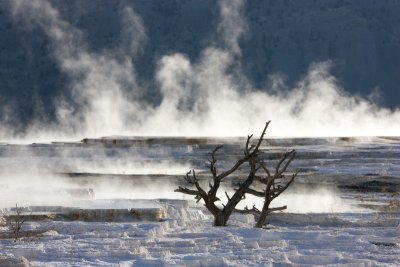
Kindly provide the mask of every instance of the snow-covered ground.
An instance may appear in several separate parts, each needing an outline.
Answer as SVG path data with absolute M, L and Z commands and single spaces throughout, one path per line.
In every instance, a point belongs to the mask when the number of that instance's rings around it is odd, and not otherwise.
M 210 218 L 203 209 L 194 207 L 188 209 L 165 205 L 169 219 L 161 222 L 109 222 L 46 221 L 26 223 L 25 229 L 35 231 L 37 235 L 15 243 L 11 240 L 1 240 L 0 259 L 24 257 L 34 266 L 215 266 L 290 266 L 294 265 L 301 266 L 336 264 L 358 266 L 398 266 L 400 262 L 400 238 L 399 213 L 337 213 L 315 214 L 294 214 L 276 215 L 272 218 L 269 229 L 252 229 L 253 219 L 249 216 L 237 216 L 233 218 L 229 227 L 212 227 Z
M 6 214 L 14 214 L 9 208 L 16 205 L 29 207 L 24 214 L 32 217 L 23 224 L 21 241 L 14 242 L 6 226 L 0 228 L 0 266 L 91 266 L 308 266 L 312 265 L 369 266 L 400 266 L 400 141 L 395 138 L 273 139 L 263 142 L 266 159 L 272 166 L 280 152 L 293 147 L 299 152 L 290 169 L 299 169 L 301 173 L 293 187 L 282 195 L 275 205 L 288 204 L 288 211 L 270 216 L 268 229 L 253 229 L 254 219 L 249 215 L 234 215 L 227 227 L 212 227 L 212 218 L 203 207 L 172 190 L 183 182 L 180 176 L 193 166 L 203 179 L 207 178 L 206 161 L 209 151 L 218 143 L 224 143 L 226 155 L 220 154 L 219 169 L 225 169 L 241 152 L 242 139 L 184 139 L 180 138 L 138 139 L 106 138 L 68 144 L 0 145 L 1 178 L 0 183 L 0 208 L 8 208 Z M 66 214 L 78 210 L 83 214 L 78 221 L 73 216 L 38 218 L 38 214 Z M 137 209 L 154 216 L 137 216 Z

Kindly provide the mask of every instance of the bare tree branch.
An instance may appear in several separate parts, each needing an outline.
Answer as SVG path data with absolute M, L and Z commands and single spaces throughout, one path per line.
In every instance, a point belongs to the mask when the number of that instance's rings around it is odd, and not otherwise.
M 20 232 L 22 228 L 22 226 L 25 222 L 25 220 L 22 216 L 23 209 L 18 207 L 17 203 L 15 206 L 15 213 L 16 211 L 15 217 L 13 222 L 11 219 L 10 223 L 10 227 L 12 232 L 13 232 L 14 238 L 14 242 L 17 242 L 20 238 Z
M 267 174 L 267 178 L 262 178 L 258 179 L 263 183 L 266 184 L 265 191 L 264 199 L 265 199 L 261 213 L 256 224 L 256 227 L 262 227 L 264 224 L 265 226 L 266 216 L 275 210 L 282 210 L 286 208 L 280 207 L 281 209 L 274 208 L 273 210 L 269 208 L 270 203 L 283 192 L 285 191 L 294 180 L 297 175 L 297 172 L 293 174 L 289 181 L 284 185 L 276 183 L 277 179 L 281 180 L 285 177 L 283 174 L 295 156 L 295 150 L 291 150 L 291 151 L 284 154 L 278 163 L 275 169 L 275 174 L 272 176 Z
M 268 121 L 265 126 L 263 131 L 255 148 L 253 152 L 258 151 L 258 150 L 265 135 L 265 133 L 271 121 Z
M 257 163 L 259 164 L 259 168 L 262 168 L 265 172 L 267 174 L 267 178 L 270 178 L 271 176 L 270 172 L 266 166 L 265 166 L 264 162 L 260 161 Z
M 217 176 L 217 179 L 221 180 L 227 176 L 231 174 L 239 168 L 243 163 L 247 162 L 250 158 L 255 156 L 258 154 L 261 143 L 265 135 L 266 130 L 268 126 L 270 123 L 270 121 L 268 121 L 265 126 L 261 135 L 253 151 L 248 150 L 245 154 L 246 154 L 244 158 L 238 160 L 234 166 L 230 169 L 224 172 Z M 253 135 L 249 135 L 246 144 L 246 150 L 249 142 L 252 136 Z
M 287 189 L 294 180 L 298 173 L 299 172 L 297 172 L 293 174 L 290 179 L 286 184 L 286 185 L 275 190 L 276 192 L 275 194 L 274 192 L 274 197 L 272 198 L 274 198 L 278 197 L 281 193 Z
M 188 171 L 184 178 L 187 183 L 193 185 L 197 189 L 192 189 L 180 187 L 174 191 L 194 196 L 197 201 L 203 200 L 207 209 L 214 215 L 214 226 L 225 226 L 232 212 L 237 212 L 251 214 L 255 215 L 258 219 L 256 227 L 260 227 L 265 224 L 265 219 L 268 214 L 274 211 L 286 209 L 286 206 L 275 208 L 269 208 L 271 201 L 282 193 L 293 181 L 298 173 L 293 174 L 289 181 L 284 183 L 284 173 L 295 156 L 295 151 L 293 150 L 284 154 L 277 164 L 273 176 L 262 160 L 260 160 L 260 147 L 270 122 L 268 120 L 256 144 L 250 144 L 253 135 L 247 136 L 244 151 L 244 156 L 236 161 L 236 163 L 229 169 L 218 174 L 216 166 L 217 161 L 216 154 L 223 146 L 219 145 L 210 153 L 209 168 L 212 178 L 212 183 L 209 179 L 208 185 L 209 189 L 208 192 L 202 189 L 196 176 L 195 170 Z M 216 196 L 221 184 L 224 179 L 239 169 L 245 162 L 251 166 L 246 178 L 238 184 L 238 187 L 231 197 L 226 191 L 227 202 L 222 204 L 223 208 L 216 206 L 215 202 L 221 200 Z M 254 206 L 250 209 L 246 207 L 242 210 L 236 209 L 237 204 L 245 198 L 247 193 L 255 196 L 264 198 L 264 204 L 261 211 Z M 264 190 L 257 190 L 249 187 L 257 180 L 264 186 Z M 257 174 L 261 171 L 264 175 Z
M 215 165 L 217 161 L 215 155 L 217 151 L 223 147 L 222 145 L 218 145 L 212 152 L 211 155 L 210 166 L 210 170 L 213 176 L 214 181 L 217 177 L 217 171 Z
M 242 209 L 235 209 L 234 211 L 238 213 L 245 214 L 252 214 L 256 216 L 257 217 L 259 216 L 261 212 L 254 206 L 256 205 L 253 205 L 252 209 L 250 209 L 246 206 L 245 208 L 241 210 Z
M 247 193 L 258 197 L 264 197 L 265 195 L 265 191 L 261 192 L 262 191 L 257 191 L 253 189 L 249 188 L 245 188 L 244 190 L 246 194 Z
M 291 150 L 290 152 L 285 153 L 283 157 L 279 162 L 276 168 L 276 171 L 275 176 L 279 177 L 280 176 L 284 173 L 291 162 L 294 158 L 296 154 L 295 150 Z M 283 162 L 285 162 L 284 166 L 281 170 L 280 167 Z M 286 162 L 284 161 L 287 160 Z
M 250 154 L 250 150 L 255 146 L 252 145 L 249 149 L 249 144 L 251 139 L 253 135 L 254 134 L 250 135 L 247 137 L 247 141 L 246 141 L 244 154 L 247 156 Z

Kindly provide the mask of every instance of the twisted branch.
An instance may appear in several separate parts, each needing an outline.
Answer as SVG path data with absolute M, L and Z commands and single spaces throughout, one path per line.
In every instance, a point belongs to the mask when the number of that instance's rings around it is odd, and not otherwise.
M 273 176 L 262 160 L 259 160 L 260 150 L 259 150 L 270 122 L 268 120 L 256 144 L 251 144 L 252 135 L 247 136 L 244 151 L 244 156 L 238 160 L 231 168 L 218 174 L 216 165 L 217 161 L 216 155 L 223 145 L 218 145 L 210 154 L 209 169 L 213 179 L 208 181 L 209 190 L 207 192 L 200 186 L 194 170 L 187 172 L 184 180 L 189 184 L 194 185 L 195 189 L 184 188 L 180 186 L 174 191 L 194 196 L 197 201 L 203 200 L 207 208 L 214 216 L 214 225 L 219 226 L 225 226 L 232 212 L 235 211 L 241 213 L 253 214 L 259 218 L 256 226 L 260 225 L 264 223 L 266 214 L 276 211 L 286 209 L 286 206 L 274 208 L 268 208 L 271 201 L 282 193 L 293 181 L 298 173 L 293 174 L 289 181 L 284 185 L 276 183 L 277 179 L 285 178 L 283 174 L 295 156 L 295 151 L 293 150 L 284 154 L 276 166 Z M 250 164 L 250 169 L 246 179 L 240 184 L 231 197 L 226 191 L 227 202 L 222 204 L 223 208 L 216 206 L 215 202 L 221 200 L 216 196 L 222 181 L 228 176 L 236 171 L 246 162 Z M 261 211 L 254 206 L 250 209 L 246 206 L 243 210 L 236 209 L 236 205 L 246 197 L 246 193 L 259 197 L 263 197 L 265 201 Z M 255 179 L 265 185 L 265 189 L 260 191 L 250 188 Z M 261 170 L 265 175 L 256 175 Z

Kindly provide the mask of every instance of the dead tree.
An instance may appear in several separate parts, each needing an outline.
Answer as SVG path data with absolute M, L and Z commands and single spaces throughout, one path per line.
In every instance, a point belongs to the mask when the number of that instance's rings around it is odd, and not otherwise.
M 266 175 L 256 175 L 255 179 L 264 185 L 264 190 L 260 191 L 250 188 L 246 189 L 246 193 L 259 197 L 264 198 L 264 203 L 261 211 L 254 206 L 250 210 L 246 205 L 245 209 L 241 210 L 235 209 L 236 212 L 243 213 L 249 213 L 254 214 L 257 219 L 256 227 L 259 228 L 263 227 L 266 223 L 266 217 L 271 213 L 275 211 L 280 211 L 287 208 L 286 204 L 285 206 L 271 208 L 269 207 L 272 201 L 277 197 L 284 191 L 285 191 L 294 180 L 297 175 L 297 172 L 293 173 L 287 180 L 285 174 L 287 168 L 294 158 L 296 153 L 294 149 L 289 152 L 285 153 L 276 166 L 273 176 L 263 161 L 258 161 L 257 164 L 258 166 L 257 171 L 263 171 Z
M 257 180 L 266 185 L 266 192 L 270 193 L 270 188 L 275 188 L 275 180 L 283 177 L 283 173 L 294 157 L 294 151 L 287 155 L 291 159 L 285 163 L 281 169 L 280 166 L 286 159 L 281 160 L 274 176 L 269 180 L 263 177 L 257 175 L 257 171 L 263 170 L 269 173 L 265 165 L 260 158 L 260 146 L 270 121 L 266 124 L 260 137 L 255 145 L 250 145 L 252 135 L 248 136 L 245 146 L 244 152 L 244 156 L 237 161 L 230 169 L 218 174 L 216 166 L 217 161 L 216 156 L 216 152 L 223 147 L 218 145 L 211 153 L 210 170 L 212 177 L 212 182 L 209 182 L 209 190 L 206 192 L 200 185 L 194 170 L 189 171 L 186 175 L 185 179 L 187 183 L 194 185 L 195 189 L 180 187 L 174 191 L 194 196 L 197 201 L 203 200 L 206 207 L 214 217 L 214 226 L 226 226 L 227 222 L 234 211 L 249 213 L 249 209 L 240 211 L 235 209 L 238 203 L 244 199 L 246 193 L 258 192 L 256 194 L 261 193 L 250 188 L 254 181 Z M 248 175 L 244 182 L 240 183 L 231 197 L 225 192 L 227 199 L 227 203 L 221 208 L 214 203 L 220 200 L 217 196 L 218 190 L 224 179 L 239 169 L 244 163 L 248 163 L 250 168 Z M 268 209 L 269 205 L 273 198 L 269 200 L 272 195 L 268 194 L 268 203 L 266 206 L 265 216 L 261 211 L 259 218 L 265 217 L 271 209 Z M 290 182 L 282 192 L 289 186 Z M 278 194 L 278 191 L 273 192 Z
M 16 213 L 14 219 L 15 220 L 10 220 L 10 228 L 13 234 L 14 238 L 14 242 L 17 242 L 20 238 L 20 232 L 25 221 L 25 220 L 22 215 L 23 209 L 18 207 L 16 203 L 15 209 Z

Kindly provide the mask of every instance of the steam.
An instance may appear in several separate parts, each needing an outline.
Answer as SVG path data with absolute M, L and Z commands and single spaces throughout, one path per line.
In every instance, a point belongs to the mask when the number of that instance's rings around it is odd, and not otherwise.
M 184 197 L 174 193 L 177 182 L 190 167 L 188 163 L 174 159 L 172 152 L 162 148 L 153 148 L 151 152 L 147 152 L 148 148 L 109 148 L 94 146 L 84 147 L 63 145 L 59 147 L 45 146 L 14 145 L 1 147 L 0 174 L 0 208 L 14 207 L 16 203 L 20 206 L 51 205 L 76 206 L 93 201 L 93 199 L 115 198 L 142 199 L 175 198 Z
M 0 209 L 12 207 L 16 204 L 21 207 L 36 206 L 80 206 L 92 203 L 95 199 L 99 200 L 104 199 L 158 199 L 162 198 L 179 199 L 189 199 L 189 197 L 184 195 L 179 195 L 174 192 L 175 185 L 162 179 L 156 179 L 150 180 L 150 178 L 145 181 L 139 179 L 127 181 L 122 179 L 115 179 L 108 177 L 105 179 L 91 179 L 83 185 L 81 181 L 79 182 L 65 176 L 58 174 L 48 174 L 42 173 L 28 172 L 26 173 L 17 173 L 1 174 L 0 178 L 0 190 L 1 194 L 0 203 Z
M 47 35 L 53 48 L 53 53 L 60 67 L 70 78 L 71 92 L 76 106 L 61 97 L 54 100 L 57 104 L 57 123 L 45 123 L 39 120 L 32 122 L 26 134 L 19 138 L 39 141 L 53 139 L 63 140 L 81 138 L 88 136 L 131 135 L 240 136 L 258 131 L 266 120 L 274 121 L 269 130 L 269 136 L 360 136 L 397 135 L 400 131 L 400 110 L 393 111 L 378 106 L 366 99 L 350 95 L 339 86 L 335 78 L 330 74 L 331 62 L 314 63 L 310 65 L 308 73 L 292 90 L 288 90 L 280 77 L 276 75 L 270 75 L 272 88 L 258 88 L 269 89 L 270 93 L 252 87 L 240 70 L 240 56 L 241 52 L 239 42 L 248 28 L 243 13 L 246 1 L 220 1 L 220 21 L 216 31 L 218 36 L 213 44 L 204 48 L 199 59 L 193 63 L 185 54 L 177 53 L 162 56 L 159 61 L 155 78 L 163 98 L 160 104 L 155 107 L 140 100 L 144 89 L 138 85 L 135 70 L 135 57 L 143 48 L 147 40 L 145 27 L 141 19 L 132 7 L 125 7 L 121 12 L 124 28 L 122 32 L 125 41 L 118 48 L 97 52 L 91 51 L 86 44 L 84 33 L 63 19 L 55 8 L 47 0 L 19 0 L 10 2 L 15 19 L 24 21 L 27 26 L 41 28 Z M 5 136 L 10 131 L 3 129 L 3 139 L 12 139 Z
M 245 136 L 251 133 L 259 134 L 266 120 L 273 120 L 267 135 L 288 137 L 297 136 L 357 136 L 398 135 L 400 131 L 400 110 L 393 111 L 379 107 L 369 100 L 348 94 L 330 73 L 331 62 L 312 63 L 307 74 L 289 91 L 280 75 L 270 75 L 271 88 L 254 88 L 241 71 L 241 52 L 240 41 L 249 29 L 244 16 L 245 0 L 220 0 L 219 5 L 219 23 L 215 30 L 215 38 L 203 49 L 199 58 L 194 62 L 182 53 L 173 53 L 161 56 L 158 61 L 155 78 L 163 100 L 156 106 L 142 100 L 145 89 L 139 85 L 134 63 L 149 41 L 144 23 L 131 5 L 120 9 L 123 40 L 119 46 L 107 50 L 93 51 L 88 46 L 85 34 L 62 17 L 57 9 L 47 0 L 8 0 L 15 21 L 21 22 L 28 28 L 40 28 L 47 36 L 58 67 L 69 77 L 69 85 L 72 101 L 60 95 L 55 101 L 57 121 L 49 123 L 47 119 L 38 118 L 30 123 L 27 131 L 15 136 L 11 135 L 15 129 L 2 127 L 0 136 L 3 141 L 30 142 L 61 140 L 77 140 L 87 137 L 118 135 L 221 136 Z M 51 157 L 43 158 L 28 147 L 22 147 L 18 156 L 2 157 L 0 164 L 2 168 L 0 187 L 3 195 L 2 202 L 13 199 L 13 203 L 0 203 L 0 206 L 11 206 L 16 203 L 33 205 L 34 191 L 38 196 L 38 203 L 43 200 L 43 188 L 48 192 L 59 192 L 60 188 L 72 189 L 81 187 L 62 176 L 58 172 L 71 172 L 113 174 L 184 174 L 190 166 L 163 160 L 147 164 L 140 153 L 134 159 L 130 151 L 111 160 L 104 152 L 96 151 L 96 158 L 76 157 L 72 151 L 59 151 Z M 136 187 L 111 179 L 87 185 L 94 189 L 98 197 L 156 198 L 172 196 L 174 186 L 163 181 L 150 183 L 158 191 L 147 189 L 145 184 Z M 317 196 L 326 201 L 325 209 L 338 202 L 333 193 L 321 192 Z M 6 121 L 12 121 L 13 111 L 7 108 L 2 108 L 2 117 Z M 296 211 L 289 194 L 281 199 Z M 22 162 L 26 162 L 22 173 L 15 172 Z M 66 198 L 59 201 L 65 204 Z M 53 199 L 50 203 L 59 203 Z M 317 208 L 310 209 L 316 212 Z
M 116 51 L 109 51 L 97 53 L 89 51 L 82 32 L 60 18 L 59 12 L 51 6 L 49 2 L 37 0 L 23 0 L 19 1 L 12 1 L 13 13 L 16 17 L 39 27 L 47 34 L 54 50 L 54 55 L 60 67 L 70 78 L 73 99 L 80 106 L 79 110 L 74 110 L 70 104 L 63 99 L 57 99 L 58 105 L 57 116 L 59 124 L 49 126 L 34 122 L 27 132 L 41 139 L 49 134 L 58 136 L 62 138 L 79 134 L 94 136 L 101 134 L 109 135 L 117 133 L 125 133 L 125 125 L 133 125 L 138 123 L 136 115 L 140 107 L 140 103 L 131 100 L 139 91 L 135 76 L 135 70 L 131 59 L 138 51 L 146 38 L 141 20 L 129 6 L 123 10 L 124 34 L 126 42 Z M 124 88 L 132 87 L 134 95 L 128 95 Z
M 71 145 L 51 146 L 9 145 L 1 147 L 0 174 L 0 208 L 13 207 L 17 202 L 19 206 L 50 205 L 62 205 L 73 206 L 96 199 L 113 198 L 146 199 L 182 197 L 174 193 L 177 182 L 190 167 L 189 163 L 180 161 L 174 157 L 174 152 L 161 147 L 151 149 L 138 147 L 126 148 L 108 148 L 101 146 L 87 146 L 83 147 Z
M 294 213 L 325 213 L 358 212 L 362 211 L 365 212 L 366 210 L 359 207 L 348 201 L 343 200 L 334 188 L 326 187 L 321 186 L 321 187 L 310 189 L 300 188 L 290 189 L 271 202 L 270 208 L 286 206 L 285 212 Z M 246 198 L 241 201 L 237 206 L 238 209 L 243 209 L 246 207 L 251 208 L 254 206 L 261 211 L 265 200 L 265 199 L 248 194 L 246 194 Z M 223 203 L 227 203 L 227 198 L 224 193 L 220 193 L 218 197 L 221 201 L 216 202 L 221 208 Z M 231 196 L 236 192 L 231 189 L 233 188 L 221 186 L 221 192 L 226 192 Z
M 244 11 L 245 1 L 243 0 L 222 0 L 219 2 L 220 6 L 220 15 L 221 19 L 220 23 L 218 27 L 218 32 L 222 38 L 222 41 L 227 50 L 234 54 L 240 55 L 241 51 L 239 44 L 239 40 L 245 32 L 247 28 L 247 24 L 244 18 L 243 11 Z

